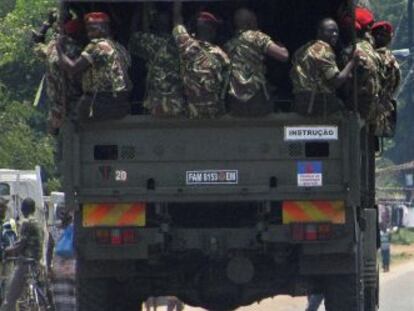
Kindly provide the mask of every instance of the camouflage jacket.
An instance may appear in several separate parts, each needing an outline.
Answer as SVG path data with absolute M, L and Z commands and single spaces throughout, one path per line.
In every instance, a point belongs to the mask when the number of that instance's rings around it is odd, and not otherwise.
M 225 79 L 225 74 L 229 61 L 228 56 L 219 47 L 207 42 L 197 40 L 190 36 L 184 26 L 178 24 L 172 32 L 179 50 L 181 60 L 184 89 L 185 95 L 187 99 L 190 118 L 215 117 L 220 113 L 224 112 L 224 104 L 222 98 Z
M 293 64 L 291 72 L 291 77 L 293 85 L 293 92 L 295 93 L 309 92 L 323 94 L 335 94 L 335 88 L 333 83 L 334 79 L 340 72 L 337 65 L 335 52 L 329 44 L 320 40 L 316 40 L 302 46 L 295 54 L 293 60 Z
M 23 220 L 20 229 L 20 239 L 25 240 L 25 245 L 22 252 L 22 256 L 28 258 L 32 258 L 38 260 L 40 260 L 42 253 L 42 246 L 43 236 L 42 231 L 37 221 L 33 216 Z
M 147 61 L 148 75 L 147 73 L 146 97 L 144 103 L 144 107 L 149 110 L 154 114 L 171 115 L 179 115 L 183 113 L 184 106 L 183 89 L 182 81 L 180 73 L 180 66 L 179 55 L 177 47 L 172 36 L 166 37 L 158 36 L 150 33 L 138 32 L 132 36 L 129 45 L 129 50 L 132 55 L 135 55 Z
M 359 111 L 363 117 L 371 121 L 375 119 L 378 113 L 379 103 L 379 98 L 381 87 L 381 81 L 383 81 L 383 73 L 381 59 L 371 43 L 369 38 L 360 39 L 357 40 L 356 47 L 356 51 L 360 56 L 360 60 L 357 67 L 357 91 L 359 107 Z M 352 48 L 344 50 L 348 52 L 344 60 L 344 63 L 350 60 Z M 354 82 L 350 80 L 351 90 Z
M 401 79 L 401 74 L 399 65 L 391 50 L 385 47 L 377 49 L 377 51 L 381 60 L 383 72 L 383 79 L 381 87 L 381 97 L 383 97 L 387 100 L 391 100 L 395 94 L 399 86 Z
M 226 43 L 225 49 L 230 58 L 229 90 L 229 94 L 243 102 L 247 102 L 256 95 L 258 91 L 263 90 L 267 93 L 265 73 L 266 75 L 266 68 L 264 63 L 264 59 L 268 48 L 273 42 L 269 36 L 259 31 L 248 30 L 246 31 L 239 31 L 236 36 Z
M 47 94 L 49 98 L 51 106 L 51 110 L 57 113 L 63 114 L 64 106 L 63 108 L 65 102 L 71 103 L 76 101 L 82 95 L 82 90 L 80 80 L 78 76 L 70 76 L 64 73 L 59 66 L 59 60 L 56 46 L 57 42 L 57 38 L 51 40 L 48 44 L 41 43 L 35 44 L 34 51 L 37 56 L 45 62 L 46 66 L 46 72 L 45 74 Z M 65 36 L 61 40 L 64 52 L 70 59 L 74 60 L 78 58 L 82 51 L 82 46 L 78 43 L 69 37 Z
M 129 77 L 128 70 L 131 64 L 130 56 L 126 49 L 120 44 L 108 38 L 102 38 L 98 39 L 94 39 L 89 43 L 81 54 L 91 65 L 83 74 L 82 83 L 83 93 L 92 94 L 103 92 L 112 92 L 115 97 L 117 93 L 124 92 L 129 92 L 132 88 L 132 84 Z

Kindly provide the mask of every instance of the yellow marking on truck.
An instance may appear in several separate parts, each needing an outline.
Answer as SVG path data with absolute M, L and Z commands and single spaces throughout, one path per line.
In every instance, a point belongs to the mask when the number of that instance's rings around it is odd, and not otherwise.
M 342 201 L 285 201 L 282 206 L 283 212 L 283 224 L 288 224 L 298 222 L 306 223 L 313 222 L 329 222 L 335 224 L 345 224 L 345 203 Z
M 129 226 L 144 227 L 146 224 L 146 205 L 143 203 L 135 203 L 131 204 L 87 204 L 83 205 L 83 227 L 90 227 L 105 226 L 122 227 Z

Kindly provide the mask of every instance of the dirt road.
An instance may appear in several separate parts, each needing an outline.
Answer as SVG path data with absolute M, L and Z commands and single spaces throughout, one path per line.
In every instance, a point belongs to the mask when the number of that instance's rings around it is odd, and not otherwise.
M 408 246 L 393 246 L 393 256 L 397 260 L 392 264 L 390 273 L 380 273 L 380 311 L 412 311 L 414 303 L 414 284 L 412 281 L 414 278 L 414 245 Z M 279 296 L 273 299 L 267 299 L 259 303 L 256 303 L 249 306 L 238 309 L 240 311 L 305 311 L 307 303 L 305 297 L 293 298 L 289 296 Z M 200 308 L 187 307 L 183 310 L 188 311 L 205 311 Z M 318 311 L 325 311 L 323 304 Z

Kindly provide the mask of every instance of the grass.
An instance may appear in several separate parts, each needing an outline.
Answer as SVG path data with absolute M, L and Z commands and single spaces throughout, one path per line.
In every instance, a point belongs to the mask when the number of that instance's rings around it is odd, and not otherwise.
M 413 258 L 414 256 L 414 254 L 409 253 L 405 252 L 401 252 L 403 253 L 392 254 L 391 257 L 391 262 L 404 262 L 409 260 Z
M 414 244 L 414 229 L 410 228 L 411 229 L 403 228 L 401 230 L 400 228 L 397 232 L 393 233 L 391 238 L 392 244 L 401 245 L 409 245 Z

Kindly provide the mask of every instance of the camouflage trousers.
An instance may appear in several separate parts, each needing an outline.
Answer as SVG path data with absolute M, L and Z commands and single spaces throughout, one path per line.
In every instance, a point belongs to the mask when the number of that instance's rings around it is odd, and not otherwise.
M 188 104 L 188 118 L 193 119 L 216 118 L 225 113 L 224 104 L 222 100 L 217 96 L 205 96 L 203 97 L 191 98 L 187 98 Z
M 78 102 L 74 110 L 74 114 L 72 114 L 72 119 L 82 122 L 91 121 L 101 121 L 121 119 L 128 115 L 130 112 L 129 93 L 122 93 L 115 96 L 110 92 L 106 93 L 88 94 L 84 94 Z
M 268 99 L 264 91 L 260 90 L 254 97 L 249 100 L 245 102 L 241 101 L 233 96 L 229 95 L 227 100 L 228 106 L 229 111 L 231 115 L 243 117 L 256 117 L 265 115 L 271 113 L 273 109 L 272 103 Z
M 184 108 L 184 99 L 174 96 L 168 97 L 170 96 L 159 96 L 153 95 L 155 96 L 148 96 L 144 102 L 143 106 L 153 115 L 157 117 L 172 117 L 183 116 L 185 111 Z
M 337 98 L 335 94 L 312 94 L 312 92 L 304 92 L 300 93 L 296 93 L 295 96 L 293 106 L 291 110 L 302 115 L 315 116 L 325 116 L 342 111 L 344 111 L 345 108 L 341 100 Z
M 397 104 L 396 100 L 392 99 L 390 100 L 385 100 L 381 105 L 380 103 L 380 108 L 376 118 L 375 124 L 376 128 L 375 135 L 383 137 L 392 137 L 395 135 L 397 119 Z

